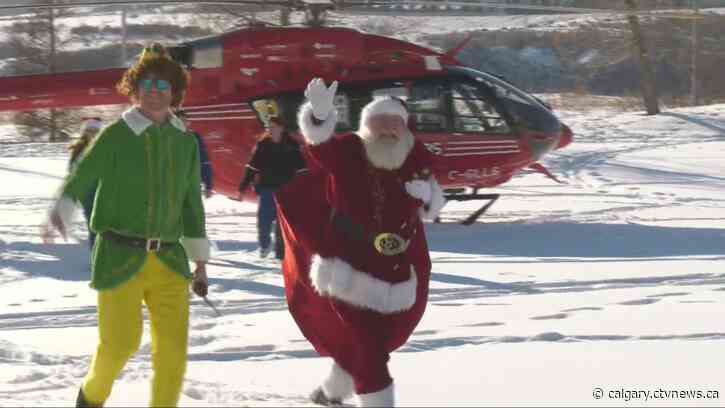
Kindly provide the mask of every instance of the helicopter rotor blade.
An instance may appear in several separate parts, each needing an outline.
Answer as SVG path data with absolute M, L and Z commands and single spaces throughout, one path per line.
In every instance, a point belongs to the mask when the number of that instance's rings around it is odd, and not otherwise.
M 461 11 L 455 11 L 456 9 L 467 8 L 464 15 L 490 15 L 490 12 L 475 11 L 476 7 L 480 10 L 489 9 L 506 9 L 508 14 L 517 14 L 516 11 L 524 12 L 537 11 L 553 14 L 557 13 L 576 14 L 645 15 L 653 15 L 661 17 L 686 17 L 698 14 L 689 6 L 677 6 L 662 8 L 644 8 L 634 11 L 615 7 L 607 8 L 589 8 L 573 6 L 540 5 L 534 4 L 512 4 L 502 1 L 449 1 L 402 0 L 397 2 L 383 1 L 343 1 L 337 2 L 337 12 L 352 12 L 359 15 L 369 14 L 374 15 L 410 15 L 441 16 L 462 15 Z
M 423 13 L 428 16 L 442 16 L 451 15 L 451 9 L 463 7 L 485 9 L 507 9 L 510 15 L 514 11 L 539 11 L 549 13 L 573 13 L 594 14 L 598 13 L 630 15 L 649 15 L 656 14 L 666 17 L 674 11 L 676 16 L 684 16 L 695 13 L 690 7 L 669 7 L 665 9 L 650 8 L 634 11 L 617 8 L 588 8 L 572 6 L 539 5 L 533 4 L 512 4 L 502 1 L 448 1 L 402 0 L 397 2 L 368 0 L 249 0 L 150 0 L 146 1 L 134 0 L 68 0 L 58 4 L 50 0 L 45 3 L 24 4 L 17 2 L 0 5 L 0 10 L 25 10 L 98 6 L 149 5 L 222 5 L 229 6 L 252 5 L 285 7 L 300 10 L 316 7 L 323 7 L 327 9 L 333 9 L 339 13 L 404 15 L 409 14 Z M 485 14 L 491 14 L 467 10 L 466 15 Z
M 0 5 L 0 10 L 26 10 L 49 9 L 69 8 L 95 6 L 115 6 L 138 5 L 180 5 L 193 4 L 216 5 L 224 5 L 228 6 L 241 5 L 280 6 L 294 6 L 297 2 L 288 0 L 276 1 L 272 0 L 268 1 L 258 0 L 201 0 L 197 1 L 181 0 L 151 0 L 147 1 L 131 0 L 71 0 L 61 3 L 48 2 L 46 3 L 20 4 Z

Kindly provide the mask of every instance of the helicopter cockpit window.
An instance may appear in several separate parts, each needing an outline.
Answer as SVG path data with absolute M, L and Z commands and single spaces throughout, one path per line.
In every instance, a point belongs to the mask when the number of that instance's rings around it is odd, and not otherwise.
M 192 67 L 197 68 L 219 68 L 223 66 L 223 49 L 221 41 L 217 39 L 211 39 L 209 40 L 204 40 L 196 42 L 192 44 Z
M 335 96 L 333 103 L 337 111 L 337 120 L 336 131 L 340 132 L 343 131 L 347 131 L 351 130 L 350 102 L 349 98 L 346 94 L 342 92 L 338 92 Z
M 445 111 L 445 88 L 442 84 L 431 82 L 429 83 L 419 83 L 411 87 L 410 95 L 407 101 L 410 115 L 413 120 L 415 130 L 423 132 L 440 132 L 444 131 L 448 128 Z
M 389 87 L 385 88 L 374 89 L 371 93 L 373 98 L 376 98 L 385 96 L 389 96 L 396 97 L 404 99 L 408 99 L 409 95 L 408 94 L 407 88 L 403 87 Z
M 490 98 L 486 98 L 484 93 L 474 85 L 466 83 L 452 83 L 451 87 L 453 111 L 453 127 L 455 132 L 500 133 L 508 133 L 510 130 L 502 116 L 494 107 L 490 102 Z
M 447 67 L 450 72 L 462 74 L 478 82 L 481 86 L 491 90 L 494 94 L 497 101 L 501 104 L 501 108 L 505 110 L 513 125 L 527 128 L 536 131 L 550 133 L 559 133 L 561 130 L 561 123 L 548 108 L 535 98 L 518 89 L 514 86 L 506 81 L 492 75 L 463 67 Z

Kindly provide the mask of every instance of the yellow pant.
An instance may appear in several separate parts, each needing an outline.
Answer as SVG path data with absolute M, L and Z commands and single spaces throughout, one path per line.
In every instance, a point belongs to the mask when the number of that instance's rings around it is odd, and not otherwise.
M 150 253 L 144 266 L 131 280 L 112 290 L 98 291 L 98 321 L 100 341 L 82 388 L 87 401 L 92 404 L 102 405 L 111 393 L 113 383 L 129 359 L 139 348 L 142 336 L 143 325 L 142 302 L 146 303 L 150 315 L 152 342 L 152 362 L 154 373 L 152 387 L 151 406 L 176 406 L 179 399 L 186 367 L 188 336 L 189 306 L 189 283 L 185 278 L 166 267 L 155 254 Z

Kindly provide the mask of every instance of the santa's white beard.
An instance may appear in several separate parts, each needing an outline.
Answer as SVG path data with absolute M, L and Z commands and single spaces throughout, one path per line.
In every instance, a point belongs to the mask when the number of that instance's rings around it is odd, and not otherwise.
M 369 129 L 365 128 L 358 132 L 364 146 L 368 160 L 372 163 L 374 167 L 389 170 L 395 170 L 402 166 L 413 147 L 414 143 L 414 137 L 410 131 L 406 130 L 404 134 L 399 138 L 387 137 L 378 137 L 372 134 Z

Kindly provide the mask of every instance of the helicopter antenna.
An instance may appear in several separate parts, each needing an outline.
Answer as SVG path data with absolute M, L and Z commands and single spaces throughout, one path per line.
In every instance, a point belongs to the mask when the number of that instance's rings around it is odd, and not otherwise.
M 463 40 L 457 46 L 450 50 L 445 53 L 444 56 L 453 59 L 455 59 L 456 55 L 471 41 L 472 37 L 472 33 L 469 32 Z

